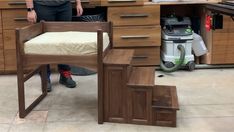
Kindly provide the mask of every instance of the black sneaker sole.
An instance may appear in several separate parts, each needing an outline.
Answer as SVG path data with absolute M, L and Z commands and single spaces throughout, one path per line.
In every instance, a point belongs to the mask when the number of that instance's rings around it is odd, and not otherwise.
M 62 81 L 59 81 L 59 83 L 67 87 L 68 88 L 75 88 L 77 86 L 75 85 L 66 85 L 68 84 Z

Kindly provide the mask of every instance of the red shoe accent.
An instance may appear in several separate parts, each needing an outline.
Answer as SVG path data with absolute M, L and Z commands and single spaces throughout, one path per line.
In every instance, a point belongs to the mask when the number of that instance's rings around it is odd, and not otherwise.
M 70 71 L 66 71 L 62 70 L 60 71 L 61 75 L 62 75 L 66 78 L 71 78 L 71 72 Z

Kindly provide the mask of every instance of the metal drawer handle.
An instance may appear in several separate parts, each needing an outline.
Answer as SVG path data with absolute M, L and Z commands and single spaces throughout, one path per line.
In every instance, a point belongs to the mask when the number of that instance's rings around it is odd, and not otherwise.
M 127 14 L 123 15 L 120 15 L 121 18 L 126 18 L 139 17 L 148 17 L 150 15 L 146 14 Z
M 27 18 L 14 18 L 14 21 L 27 21 Z
M 146 56 L 134 56 L 131 58 L 136 59 L 146 59 L 150 57 Z
M 149 35 L 134 35 L 130 36 L 121 36 L 121 39 L 146 39 L 150 37 Z
M 8 5 L 26 5 L 26 2 L 8 2 Z
M 117 3 L 122 2 L 136 2 L 138 0 L 108 0 L 109 3 L 114 3 L 117 2 L 115 3 L 119 2 Z

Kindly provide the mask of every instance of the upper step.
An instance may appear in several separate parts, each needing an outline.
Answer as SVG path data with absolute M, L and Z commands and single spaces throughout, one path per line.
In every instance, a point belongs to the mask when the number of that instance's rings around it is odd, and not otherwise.
M 103 59 L 104 64 L 117 65 L 130 65 L 132 58 L 134 54 L 134 50 L 128 49 L 111 49 L 107 54 L 104 59 L 104 61 Z
M 132 71 L 128 82 L 127 85 L 131 87 L 152 87 L 154 86 L 155 74 L 155 68 L 153 67 L 132 67 Z

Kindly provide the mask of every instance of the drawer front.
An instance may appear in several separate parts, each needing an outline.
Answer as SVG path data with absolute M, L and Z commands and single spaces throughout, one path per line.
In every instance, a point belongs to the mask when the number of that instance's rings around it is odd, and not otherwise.
M 101 0 L 101 5 L 104 6 L 119 6 L 134 5 L 143 5 L 144 1 L 145 0 Z
M 160 26 L 148 26 L 136 27 L 131 26 L 129 27 L 114 27 L 113 32 L 113 42 L 114 40 L 113 46 L 116 47 L 134 47 L 151 46 L 160 46 L 161 44 L 161 30 Z
M 28 23 L 27 18 L 27 11 L 24 9 L 15 9 L 13 10 L 2 10 L 2 15 L 3 25 L 3 29 L 13 29 L 23 27 L 30 24 Z
M 26 8 L 26 4 L 25 0 L 4 0 L 0 1 L 0 8 Z
M 108 21 L 112 21 L 114 26 L 129 25 L 133 26 L 134 25 L 159 25 L 160 23 L 160 6 L 156 5 L 152 6 L 144 6 L 126 7 L 112 7 L 108 8 Z
M 4 59 L 3 52 L 4 54 L 3 50 L 4 51 L 3 49 L 3 45 L 2 34 L 0 34 L 0 70 L 3 71 L 4 69 Z
M 160 47 L 151 47 L 147 48 L 134 48 L 135 52 L 132 62 L 132 65 L 137 66 L 150 66 L 159 65 L 160 63 Z
M 16 50 L 9 49 L 11 50 L 4 50 L 5 64 L 5 71 L 10 72 L 12 71 L 16 71 Z
M 3 35 L 4 49 L 16 49 L 15 30 L 3 30 Z

